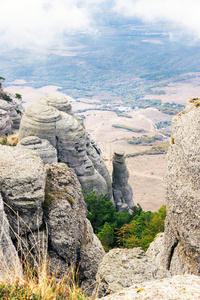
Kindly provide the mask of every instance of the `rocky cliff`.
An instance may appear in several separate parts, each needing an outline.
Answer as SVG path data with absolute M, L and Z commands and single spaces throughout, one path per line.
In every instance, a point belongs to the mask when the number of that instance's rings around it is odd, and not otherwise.
M 167 210 L 167 216 L 165 225 L 164 244 L 164 250 L 165 266 L 174 274 L 183 274 L 187 273 L 191 274 L 200 275 L 200 208 L 199 204 L 200 200 L 200 182 L 199 178 L 200 170 L 200 99 L 192 99 L 181 114 L 175 117 L 172 122 L 172 133 L 171 144 L 167 156 L 167 170 L 165 178 Z
M 104 251 L 100 242 L 94 234 L 90 223 L 86 218 L 86 205 L 84 201 L 81 187 L 74 171 L 65 164 L 61 163 L 54 163 L 45 167 L 40 157 L 33 151 L 19 147 L 0 146 L 0 189 L 1 195 L 5 204 L 5 209 L 11 230 L 9 235 L 9 228 L 5 226 L 5 231 L 8 241 L 4 243 L 5 237 L 0 243 L 6 247 L 1 254 L 1 260 L 6 259 L 6 264 L 11 265 L 8 253 L 12 252 L 12 255 L 15 259 L 14 264 L 18 264 L 17 253 L 14 249 L 14 245 L 24 260 L 28 256 L 30 262 L 36 267 L 41 257 L 45 255 L 50 259 L 50 269 L 54 272 L 58 271 L 59 276 L 65 273 L 72 263 L 76 269 L 80 264 L 79 274 L 81 283 L 90 291 L 92 284 L 94 283 L 98 265 L 103 257 Z
M 24 111 L 23 107 L 21 103 L 21 100 L 10 94 L 8 94 L 4 92 L 0 88 L 0 136 L 4 136 L 10 134 L 17 129 L 19 129 L 20 124 L 22 115 Z

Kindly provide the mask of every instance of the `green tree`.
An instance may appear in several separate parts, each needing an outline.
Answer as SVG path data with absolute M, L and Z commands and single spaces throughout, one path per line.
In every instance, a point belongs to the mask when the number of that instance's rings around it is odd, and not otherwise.
M 2 82 L 5 81 L 5 78 L 0 76 L 0 88 L 2 88 Z
M 101 242 L 103 246 L 105 251 L 108 252 L 112 247 L 114 240 L 114 231 L 112 227 L 110 226 L 108 222 L 105 222 L 104 226 L 100 233 L 97 234 L 97 236 Z
M 146 251 L 149 246 L 149 245 L 154 239 L 157 234 L 164 231 L 164 222 L 166 215 L 166 207 L 164 204 L 158 211 L 153 213 L 149 211 L 145 212 L 141 212 L 141 214 L 134 217 L 134 220 L 131 221 L 130 224 L 127 224 L 118 230 L 116 234 L 117 236 L 117 240 L 118 246 L 124 247 L 126 248 L 141 247 Z
M 22 99 L 22 95 L 18 93 L 16 93 L 15 96 L 17 99 Z
M 116 211 L 113 204 L 110 201 L 107 195 L 97 195 L 96 191 L 94 191 L 89 195 L 86 191 L 82 191 L 84 192 L 84 198 L 87 205 L 88 213 L 87 212 L 87 217 L 90 221 L 93 227 L 95 233 L 99 233 L 103 228 L 105 222 L 111 223 L 114 227 L 118 224 L 115 223 L 116 219 Z

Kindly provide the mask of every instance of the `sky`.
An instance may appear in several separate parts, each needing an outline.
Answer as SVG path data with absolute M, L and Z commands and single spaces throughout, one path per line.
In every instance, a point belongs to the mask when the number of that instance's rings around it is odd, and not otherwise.
M 200 39 L 200 19 L 199 15 L 200 9 L 200 0 L 16 0 L 0 0 L 1 6 L 0 46 L 2 50 L 8 48 L 14 49 L 18 48 L 21 49 L 34 47 L 39 48 L 60 47 L 66 45 L 70 35 L 80 33 L 92 35 L 98 35 L 101 31 L 102 22 L 97 16 L 102 16 L 102 12 L 106 16 L 108 11 L 116 18 L 138 19 L 146 23 L 151 23 L 158 24 L 164 21 L 177 28 L 184 30 L 185 34 L 190 35 L 195 39 Z M 107 9 L 104 11 L 106 5 Z

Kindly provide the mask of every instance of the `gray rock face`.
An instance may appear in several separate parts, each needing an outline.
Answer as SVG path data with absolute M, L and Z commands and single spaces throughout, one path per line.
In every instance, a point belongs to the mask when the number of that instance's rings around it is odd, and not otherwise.
M 89 288 L 91 284 L 94 284 L 96 274 L 98 266 L 104 255 L 104 251 L 100 242 L 94 234 L 90 223 L 86 218 L 86 205 L 83 198 L 81 187 L 73 170 L 69 169 L 66 164 L 61 163 L 55 164 L 47 165 L 47 171 L 48 175 L 47 180 L 47 192 L 51 198 L 45 210 L 45 217 L 49 230 L 49 240 L 51 251 L 48 253 L 53 260 L 51 266 L 52 270 L 56 271 L 59 261 L 61 268 L 61 275 L 63 269 L 65 273 L 67 269 L 72 263 L 76 266 L 80 265 L 80 269 L 79 273 L 81 281 L 84 281 L 84 286 Z
M 164 233 L 160 233 L 158 234 L 157 234 L 154 240 L 149 246 L 149 247 L 146 252 L 146 253 L 157 265 L 165 268 L 164 250 Z
M 87 134 L 87 142 L 86 147 L 87 145 L 86 151 L 87 149 L 87 154 L 89 158 L 92 162 L 94 166 L 94 167 L 104 179 L 107 185 L 107 188 L 106 193 L 113 204 L 115 204 L 113 199 L 112 190 L 112 185 L 110 175 L 107 169 L 104 161 L 103 156 L 100 149 L 98 147 L 94 140 L 91 141 L 89 136 Z
M 114 201 L 116 206 L 119 211 L 129 210 L 129 209 L 133 207 L 134 203 L 133 202 L 133 194 L 132 189 L 129 183 L 128 184 L 129 173 L 125 163 L 124 155 L 124 151 L 119 150 L 115 150 L 114 156 L 113 159 L 113 184 L 112 182 Z
M 57 151 L 58 161 L 66 163 L 69 167 L 73 168 L 77 175 L 81 183 L 83 189 L 90 193 L 94 190 L 96 190 L 98 194 L 109 194 L 112 201 L 112 194 L 110 189 L 111 185 L 109 175 L 105 165 L 97 152 L 90 145 L 90 141 L 86 140 L 86 132 L 78 119 L 68 113 L 71 111 L 65 107 L 69 106 L 67 98 L 59 98 L 47 97 L 40 100 L 40 104 L 35 105 L 27 108 L 22 119 L 19 134 L 19 141 L 21 141 L 24 137 L 33 136 L 48 140 Z M 90 147 L 90 152 L 92 160 L 90 160 L 86 152 L 86 142 L 88 150 Z M 97 164 L 97 158 L 99 157 L 101 161 Z M 45 102 L 49 105 L 44 105 Z M 91 154 L 91 149 L 94 150 Z M 61 112 L 57 109 L 63 110 Z
M 141 299 L 156 300 L 160 299 L 171 300 L 173 299 L 182 300 L 200 299 L 200 290 L 199 288 L 200 284 L 200 280 L 199 276 L 189 275 L 182 276 L 174 276 L 170 278 L 163 279 L 151 281 L 133 285 L 131 288 L 127 288 L 117 293 L 108 296 L 100 299 L 105 300 L 128 300 Z
M 94 282 L 98 266 L 103 257 L 104 253 L 103 247 L 94 234 L 90 223 L 86 218 L 86 205 L 84 201 L 81 186 L 74 171 L 63 163 L 53 163 L 48 165 L 44 165 L 40 157 L 33 151 L 18 147 L 0 146 L 0 194 L 6 204 L 5 208 L 12 231 L 10 234 L 15 245 L 23 259 L 28 256 L 28 260 L 36 267 L 42 258 L 50 258 L 50 267 L 51 271 L 55 272 L 59 269 L 58 275 L 65 274 L 72 263 L 76 269 L 80 264 L 79 276 L 84 287 L 87 288 L 87 292 L 90 293 Z M 5 253 L 1 258 L 6 260 L 6 262 L 12 269 L 12 264 L 7 260 L 10 252 L 13 246 L 9 235 L 8 222 L 5 227 L 1 226 L 2 240 L 0 244 L 0 248 L 6 246 Z M 6 222 L 6 218 L 3 210 L 2 201 L 0 196 L 0 223 Z M 13 254 L 9 257 L 15 257 L 16 251 L 13 250 Z
M 72 107 L 70 103 L 70 97 L 60 95 L 56 94 L 58 95 L 48 95 L 43 97 L 39 100 L 39 104 L 51 106 L 59 110 L 67 113 L 71 115 L 73 115 Z
M 0 261 L 1 265 L 0 272 L 0 277 L 11 282 L 12 282 L 12 279 L 21 278 L 23 278 L 22 267 L 20 263 L 19 258 L 17 254 L 17 252 L 12 242 L 10 235 L 9 223 L 7 219 L 7 217 L 4 211 L 4 207 L 2 198 L 0 192 Z
M 51 145 L 49 141 L 42 139 L 41 139 L 36 136 L 29 136 L 27 137 L 22 139 L 17 145 L 17 147 L 24 148 L 26 148 L 37 152 L 37 153 L 41 158 L 45 164 L 50 164 L 54 162 L 57 162 L 57 150 Z
M 29 150 L 24 150 L 14 147 L 4 146 L 0 146 L 0 190 L 2 193 L 3 199 L 11 208 L 5 207 L 9 222 L 14 231 L 20 234 L 24 234 L 26 232 L 37 230 L 42 223 L 42 203 L 44 200 L 44 195 L 46 172 L 42 161 L 37 154 Z M 24 224 L 28 224 L 28 226 Z
M 19 129 L 21 118 L 23 114 L 24 110 L 21 101 L 10 94 L 0 91 L 0 109 L 5 110 L 9 116 L 12 122 L 12 129 Z M 6 96 L 9 96 L 9 100 L 5 100 L 7 99 Z
M 56 126 L 58 121 L 61 120 L 61 116 L 59 111 L 58 110 L 54 108 L 49 106 L 36 104 L 27 108 L 22 118 L 19 133 L 19 141 L 23 138 L 29 136 L 37 136 L 42 139 L 47 139 L 55 148 L 57 144 L 56 133 Z
M 7 111 L 0 109 L 0 136 L 3 136 L 8 135 L 12 133 L 12 122 L 7 112 Z
M 87 193 L 90 194 L 95 190 L 98 194 L 107 194 L 107 184 L 105 180 L 97 171 L 94 167 L 94 166 L 91 160 L 90 161 L 89 157 L 85 163 L 85 174 L 84 172 L 83 176 L 78 176 L 80 182 L 83 189 L 86 190 Z
M 98 296 L 101 297 L 108 294 L 114 293 L 121 290 L 126 287 L 129 287 L 136 283 L 138 284 L 147 281 L 151 280 L 164 278 L 170 276 L 170 275 L 166 269 L 157 266 L 157 264 L 150 258 L 149 258 L 141 248 L 135 248 L 131 249 L 113 249 L 108 252 L 104 257 L 102 261 L 99 266 L 98 272 L 96 277 L 99 284 L 97 288 L 94 293 L 98 290 Z
M 200 200 L 200 182 L 199 178 L 200 170 L 200 130 L 199 126 L 200 120 L 200 116 L 199 99 L 197 99 L 187 105 L 185 110 L 173 119 L 172 124 L 172 142 L 169 148 L 167 158 L 167 170 L 165 178 L 167 209 L 167 216 L 165 226 L 165 247 L 166 267 L 174 274 L 181 274 L 188 273 L 200 275 L 200 223 L 199 219 L 200 213 L 200 208 L 199 204 Z

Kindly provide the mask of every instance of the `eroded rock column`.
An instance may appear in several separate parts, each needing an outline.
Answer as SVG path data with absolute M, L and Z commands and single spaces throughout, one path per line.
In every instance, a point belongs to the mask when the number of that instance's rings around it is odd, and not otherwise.
M 115 150 L 114 152 L 113 161 L 113 184 L 112 182 L 114 200 L 117 210 L 121 211 L 125 211 L 128 210 L 133 207 L 134 203 L 133 202 L 133 195 L 132 188 L 128 182 L 129 177 L 129 173 L 125 162 L 124 155 L 124 151 L 119 150 Z

